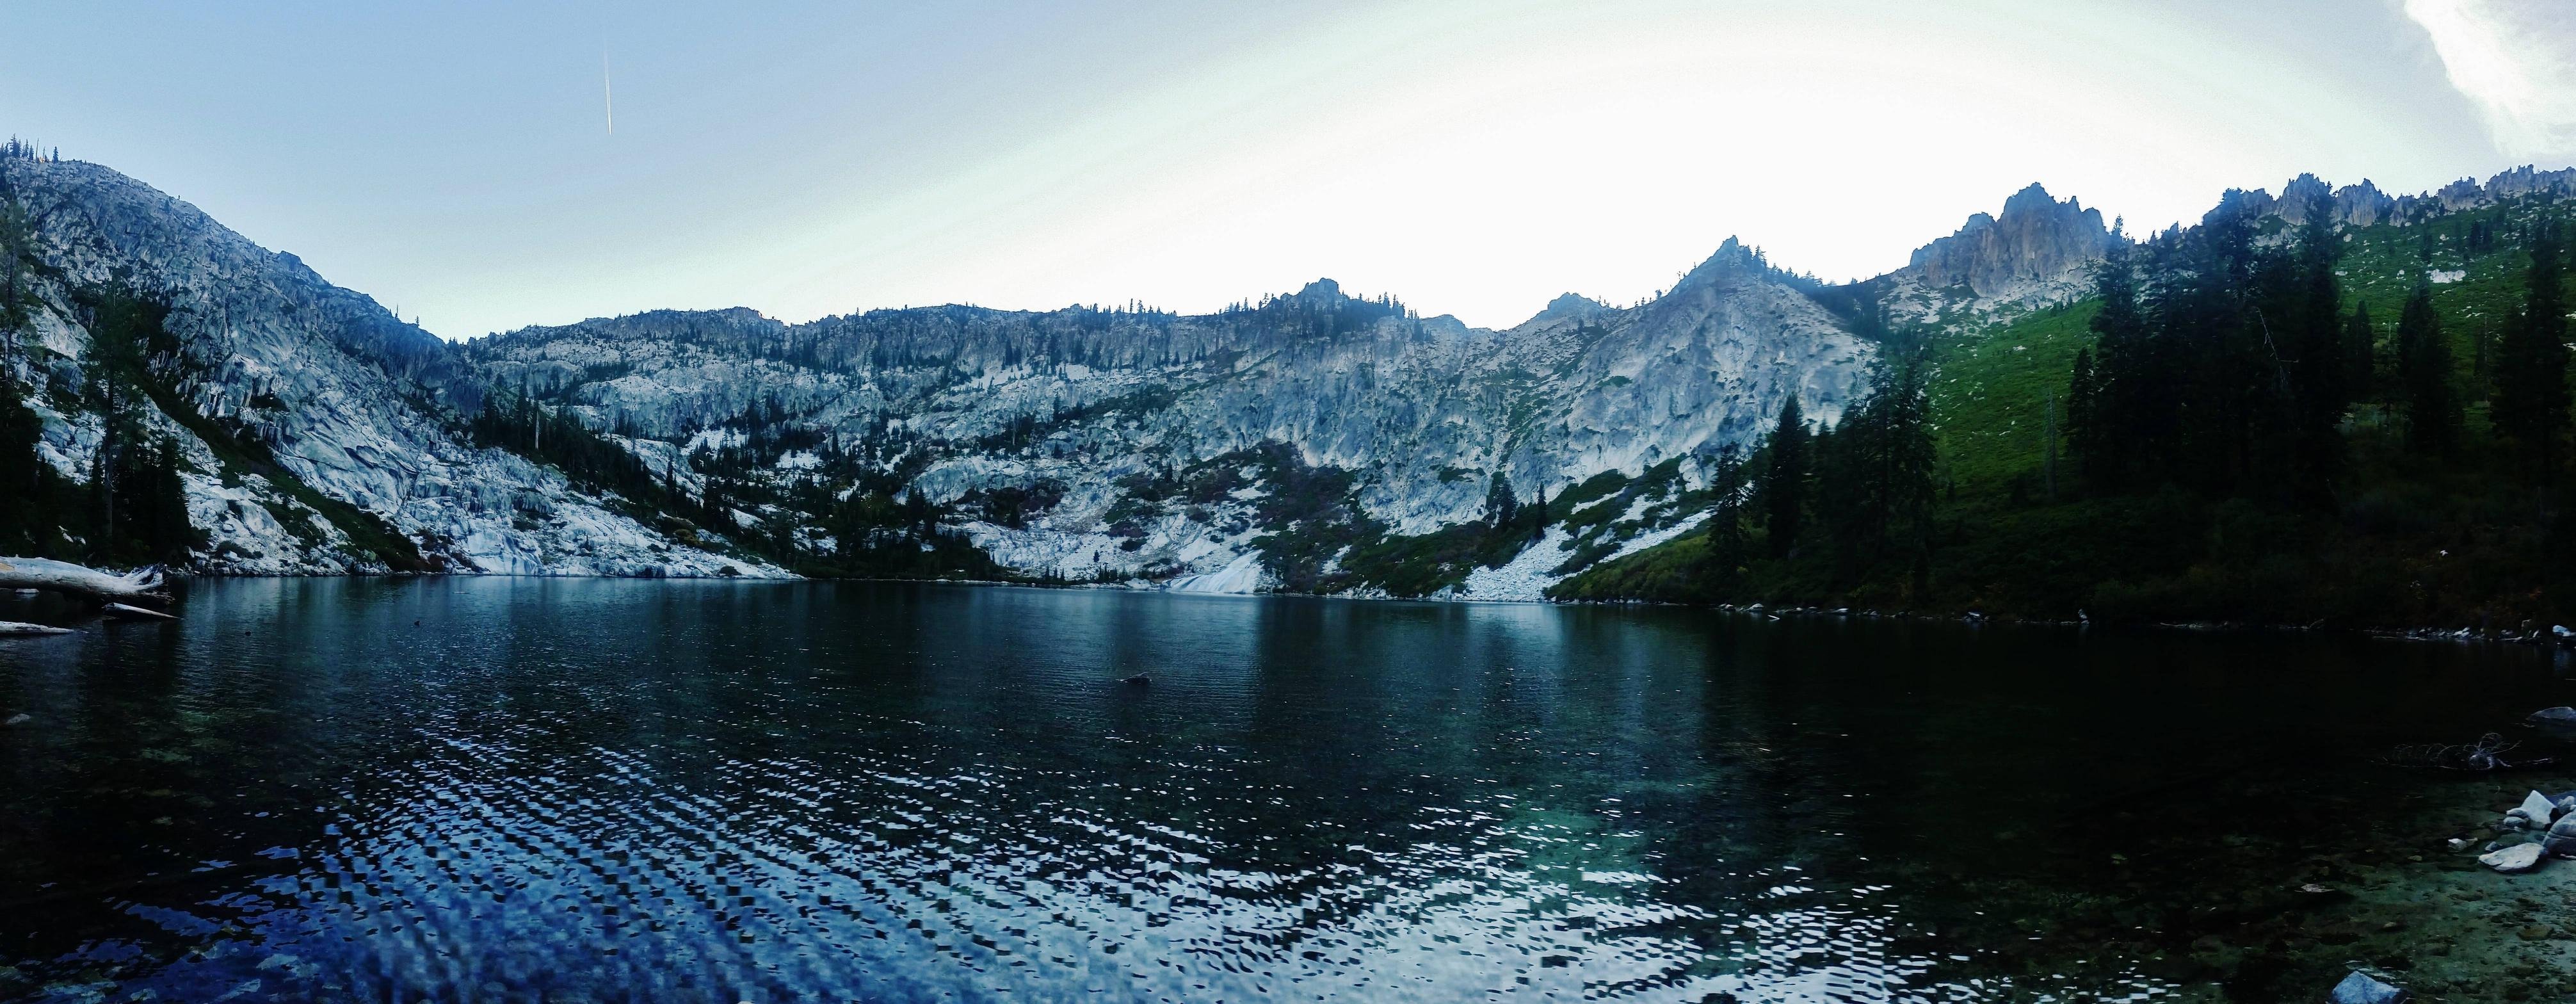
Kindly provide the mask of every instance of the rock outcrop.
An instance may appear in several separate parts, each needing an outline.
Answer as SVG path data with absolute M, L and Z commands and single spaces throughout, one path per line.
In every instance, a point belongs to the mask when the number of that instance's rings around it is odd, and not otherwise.
M 1918 320 L 1942 320 L 1961 307 L 1989 316 L 1996 307 L 2037 306 L 2071 301 L 2089 294 L 2089 270 L 2121 236 L 2103 225 L 2100 212 L 2083 208 L 2077 200 L 2057 201 L 2036 183 L 2009 197 L 1999 215 L 1973 214 L 1958 232 L 1916 249 L 1906 267 L 1872 281 L 1892 293 L 1901 313 Z M 2446 213 L 2487 207 L 2503 200 L 2535 195 L 2576 196 L 2576 168 L 2545 172 L 2526 166 L 2497 174 L 2484 183 L 2465 178 L 2434 192 L 2400 196 L 2385 193 L 2369 180 L 2337 189 L 2313 174 L 2302 174 L 2285 183 L 2278 198 L 2264 189 L 2228 193 L 2258 216 L 2272 216 L 2294 225 L 2306 222 L 2313 207 L 2323 206 L 2332 224 L 2349 227 L 2415 224 Z
M 2099 210 L 2084 208 L 2077 199 L 2057 200 L 2036 182 L 2007 199 L 1999 216 L 1975 213 L 1959 231 L 1915 250 L 1906 269 L 1932 288 L 1964 286 L 1979 297 L 2013 299 L 2047 295 L 2063 287 L 2106 253 L 2112 238 Z
M 1302 463 L 1354 472 L 1358 504 L 1397 533 L 1420 534 L 1476 517 L 1497 474 L 1523 498 L 1556 492 L 1596 474 L 1688 459 L 1752 442 L 1786 393 L 1800 393 L 1809 413 L 1829 421 L 1860 393 L 1873 351 L 1751 250 L 1731 240 L 1661 299 L 1625 310 L 1568 294 L 1522 325 L 1498 332 L 1413 314 L 1391 299 L 1353 299 L 1329 279 L 1238 309 L 1203 316 L 1080 308 L 1025 313 L 956 306 L 877 311 L 788 326 L 741 311 L 655 313 L 513 332 L 473 343 L 468 354 L 495 387 L 538 386 L 571 399 L 595 425 L 680 444 L 753 408 L 773 409 L 846 441 L 892 424 L 933 454 L 910 485 L 933 502 L 1043 485 L 1061 501 L 1024 525 L 971 524 L 975 539 L 1007 567 L 1070 578 L 1181 575 L 1194 589 L 1251 584 L 1240 563 L 1258 533 L 1250 498 L 1214 503 L 1218 518 L 1120 528 L 1121 480 L 1269 443 L 1287 444 Z
M 0 178 L 29 211 L 40 260 L 33 323 L 46 362 L 22 373 L 42 389 L 30 402 L 45 423 L 44 456 L 68 477 L 87 480 L 102 433 L 97 415 L 56 409 L 82 379 L 78 363 L 92 348 L 84 292 L 120 285 L 169 307 L 164 329 L 177 346 L 174 356 L 155 363 L 171 380 L 174 399 L 140 405 L 147 428 L 178 443 L 186 457 L 185 494 L 191 520 L 211 537 L 196 564 L 205 571 L 259 574 L 332 573 L 398 570 L 415 550 L 424 569 L 542 574 L 682 575 L 777 574 L 774 569 L 675 543 L 571 487 L 560 473 L 505 451 L 475 447 L 460 434 L 458 416 L 480 407 L 484 385 L 456 347 L 396 318 L 365 296 L 331 285 L 293 256 L 261 248 L 187 204 L 97 164 L 0 159 Z M 360 541 L 390 531 L 405 544 L 371 548 Z M 263 453 L 271 469 L 241 462 L 245 449 Z

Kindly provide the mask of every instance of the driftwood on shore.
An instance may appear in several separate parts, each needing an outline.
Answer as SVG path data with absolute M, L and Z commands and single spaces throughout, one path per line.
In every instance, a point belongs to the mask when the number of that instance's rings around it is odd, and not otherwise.
M 70 629 L 45 625 L 11 621 L 0 621 L 0 637 L 34 636 L 51 635 L 70 633 Z
M 34 589 L 55 591 L 105 601 L 140 601 L 165 606 L 171 597 L 161 590 L 163 576 L 158 568 L 145 568 L 121 576 L 79 565 L 47 559 L 0 556 L 0 589 Z

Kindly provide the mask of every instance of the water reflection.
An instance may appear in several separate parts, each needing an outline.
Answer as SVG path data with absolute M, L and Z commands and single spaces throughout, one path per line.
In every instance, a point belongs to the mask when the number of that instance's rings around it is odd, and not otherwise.
M 1266 600 L 1020 589 L 500 579 L 445 581 L 258 580 L 199 583 L 179 625 L 115 625 L 0 649 L 0 703 L 31 718 L 6 732 L 0 879 L 0 993 L 23 996 L 290 999 L 1483 999 L 1493 994 L 1686 1000 L 1946 1000 L 2068 992 L 2149 995 L 2204 987 L 2121 909 L 2194 896 L 2106 869 L 2094 847 L 2111 813 L 2208 780 L 2298 765 L 2351 790 L 2347 752 L 2428 728 L 2476 728 L 2556 686 L 2533 658 L 2339 642 L 2155 639 L 2103 645 L 2052 632 L 1966 634 L 1943 626 L 1724 620 L 1689 611 Z M 2425 680 L 2473 671 L 2489 684 L 2475 699 L 2423 700 Z M 2205 819 L 2171 812 L 2140 825 L 2186 839 Z

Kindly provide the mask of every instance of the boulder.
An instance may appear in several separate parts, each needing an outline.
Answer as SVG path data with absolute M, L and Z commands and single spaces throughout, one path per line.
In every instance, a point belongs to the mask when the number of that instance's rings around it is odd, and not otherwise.
M 2508 818 L 2518 815 L 2536 829 L 2547 827 L 2556 819 L 2557 807 L 2554 801 L 2537 791 L 2531 791 L 2517 808 L 2507 811 Z
M 2576 707 L 2558 706 L 2539 710 L 2527 716 L 2525 724 L 2555 736 L 2566 737 L 2576 737 Z
M 2565 857 L 2576 857 L 2576 814 L 2562 818 L 2549 829 L 2540 844 L 2549 854 Z
M 2544 849 L 2540 843 L 2523 843 L 2514 845 L 2480 856 L 2479 862 L 2499 872 L 2508 873 L 2526 872 L 2538 867 L 2544 859 Z
M 2359 971 L 2354 971 L 2334 987 L 2331 996 L 2332 1004 L 2401 1004 L 2411 997 L 2403 988 L 2392 985 Z

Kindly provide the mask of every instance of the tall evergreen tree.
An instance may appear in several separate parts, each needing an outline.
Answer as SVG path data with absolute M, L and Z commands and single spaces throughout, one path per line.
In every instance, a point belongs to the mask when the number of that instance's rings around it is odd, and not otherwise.
M 49 542 L 59 521 L 46 511 L 48 469 L 37 451 L 43 429 L 41 420 L 10 387 L 0 386 L 0 553 L 47 556 L 52 552 Z
M 2429 456 L 2447 457 L 2456 453 L 2462 408 L 2453 388 L 2454 366 L 2448 341 L 2432 303 L 2430 282 L 2420 279 L 2402 312 L 2396 335 L 2397 374 L 2405 421 L 2405 441 L 2410 451 Z
M 2326 500 L 2345 460 L 2339 425 L 2351 402 L 2351 360 L 2340 312 L 2340 285 L 2334 270 L 2340 253 L 2330 220 L 2330 208 L 2321 197 L 2309 210 L 2294 256 L 2279 271 L 2289 288 L 2276 298 L 2282 304 L 2288 345 L 2285 352 L 2291 394 L 2290 437 L 2297 491 L 2310 500 Z
M 1831 550 L 1836 578 L 1855 582 L 1873 568 L 1894 558 L 1910 562 L 1928 547 L 1935 455 L 1928 420 L 1928 400 L 1919 353 L 1891 352 L 1873 372 L 1871 394 L 1829 432 L 1814 438 L 1815 508 Z
M 2098 452 L 2099 427 L 2095 416 L 2098 405 L 2099 391 L 2092 347 L 2079 348 L 2073 364 L 2066 405 L 2065 436 L 2067 446 L 2081 471 L 2086 457 Z
M 176 444 L 165 436 L 139 436 L 117 456 L 118 473 L 113 483 L 115 517 L 110 528 L 110 544 L 105 553 L 120 563 L 172 563 L 186 560 L 191 549 L 202 544 L 204 535 L 193 527 L 187 510 L 180 467 L 184 460 Z
M 2515 443 L 2531 477 L 2545 483 L 2553 479 L 2558 463 L 2558 442 L 2567 427 L 2570 400 L 2565 310 L 2560 284 L 2563 278 L 2557 227 L 2544 225 L 2533 229 L 2525 303 L 2510 317 L 2496 349 L 2496 369 L 2489 413 L 2497 431 Z
M 1745 492 L 1743 465 L 1731 446 L 1720 453 L 1711 472 L 1709 489 L 1716 499 L 1706 523 L 1703 552 L 1698 574 L 1701 593 L 1710 601 L 1725 601 L 1733 598 L 1741 583 L 1744 565 L 1751 557 L 1743 520 L 1743 503 Z
M 2357 304 L 2347 322 L 2343 341 L 2345 353 L 2349 363 L 2348 381 L 2353 399 L 2362 402 L 2375 402 L 2385 399 L 2377 373 L 2378 364 L 2375 340 L 2375 332 L 2366 303 Z
M 1786 556 L 1794 546 L 1800 533 L 1810 462 L 1808 447 L 1809 433 L 1804 424 L 1797 393 L 1787 394 L 1769 441 L 1769 461 L 1762 488 L 1765 504 L 1770 550 L 1774 556 Z
M 2083 400 L 2072 408 L 2080 415 L 2074 439 L 2078 463 L 2086 479 L 2105 489 L 2118 490 L 2154 477 L 2179 418 L 2179 387 L 2162 342 L 2155 338 L 2140 293 L 2133 258 L 2125 242 L 2115 242 L 2095 273 L 2096 292 L 2102 305 L 2089 324 L 2097 342 L 2084 358 L 2086 381 L 2078 391 Z M 2149 248 L 2151 257 L 2170 256 L 2174 236 L 2168 235 Z
M 1487 524 L 1492 527 L 1507 527 L 1515 524 L 1519 506 L 1507 478 L 1499 471 L 1491 476 L 1484 514 Z

